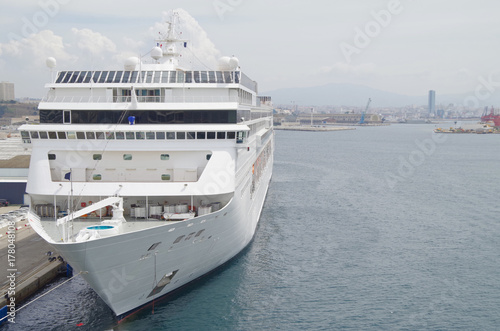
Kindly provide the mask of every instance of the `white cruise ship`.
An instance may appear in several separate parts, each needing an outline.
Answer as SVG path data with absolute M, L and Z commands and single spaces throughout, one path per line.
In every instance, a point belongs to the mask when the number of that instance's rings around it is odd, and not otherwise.
M 88 283 L 115 313 L 120 317 L 198 278 L 231 259 L 252 240 L 259 220 L 272 174 L 274 139 L 271 102 L 270 97 L 257 97 L 257 84 L 241 72 L 236 58 L 223 58 L 217 71 L 186 69 L 179 62 L 181 50 L 186 46 L 184 40 L 178 39 L 176 29 L 178 17 L 174 12 L 168 29 L 151 51 L 152 63 L 144 63 L 138 58 L 127 59 L 124 70 L 102 71 L 59 71 L 51 83 L 47 84 L 48 94 L 39 105 L 40 125 L 25 125 L 20 128 L 24 143 L 32 147 L 32 153 L 27 188 L 30 199 L 29 222 L 38 234 L 51 244 Z

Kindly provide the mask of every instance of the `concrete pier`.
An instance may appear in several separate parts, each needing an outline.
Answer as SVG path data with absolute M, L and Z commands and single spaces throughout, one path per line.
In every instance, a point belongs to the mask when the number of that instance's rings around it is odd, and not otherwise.
M 46 254 L 54 249 L 46 242 L 30 227 L 28 222 L 25 220 L 16 223 L 16 232 L 14 254 L 10 254 L 8 247 L 9 243 L 7 233 L 8 227 L 0 228 L 0 308 L 4 307 L 8 302 L 8 291 L 12 289 L 11 282 L 8 276 L 15 274 L 15 287 L 14 291 L 15 302 L 18 307 L 20 303 L 51 281 L 61 272 L 65 270 L 66 265 L 58 256 L 55 252 L 50 255 Z M 0 207 L 0 214 L 7 212 L 17 207 Z M 9 263 L 9 255 L 14 256 L 14 268 Z M 12 263 L 12 257 L 10 259 Z

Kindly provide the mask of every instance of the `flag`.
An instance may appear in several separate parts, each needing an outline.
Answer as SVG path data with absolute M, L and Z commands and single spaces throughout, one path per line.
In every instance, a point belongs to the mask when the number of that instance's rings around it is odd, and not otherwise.
M 64 179 L 69 180 L 71 179 L 71 172 L 69 172 L 65 174 Z

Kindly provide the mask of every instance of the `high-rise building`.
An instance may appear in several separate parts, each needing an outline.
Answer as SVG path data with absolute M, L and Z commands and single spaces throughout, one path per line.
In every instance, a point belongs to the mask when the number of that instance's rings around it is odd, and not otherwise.
M 428 107 L 429 115 L 433 114 L 434 115 L 436 114 L 435 107 L 435 92 L 434 90 L 430 90 L 429 93 Z
M 14 87 L 14 83 L 6 82 L 1 82 L 0 85 L 0 101 L 7 101 L 14 100 L 15 98 Z

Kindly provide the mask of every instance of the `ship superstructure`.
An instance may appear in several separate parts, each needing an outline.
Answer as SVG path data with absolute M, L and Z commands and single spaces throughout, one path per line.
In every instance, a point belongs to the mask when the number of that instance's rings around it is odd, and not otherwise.
M 51 244 L 90 285 L 117 315 L 122 315 L 196 279 L 231 259 L 249 243 L 255 232 L 272 174 L 274 140 L 271 102 L 270 98 L 257 96 L 257 84 L 242 73 L 235 58 L 223 58 L 219 70 L 199 70 L 180 68 L 178 47 L 185 43 L 174 34 L 178 16 L 174 13 L 167 32 L 157 42 L 151 53 L 155 63 L 146 64 L 137 58 L 127 59 L 124 70 L 80 71 L 59 71 L 53 82 L 46 85 L 49 92 L 39 105 L 40 125 L 25 125 L 20 128 L 24 143 L 33 146 L 27 188 L 30 199 L 29 222 L 38 233 Z

